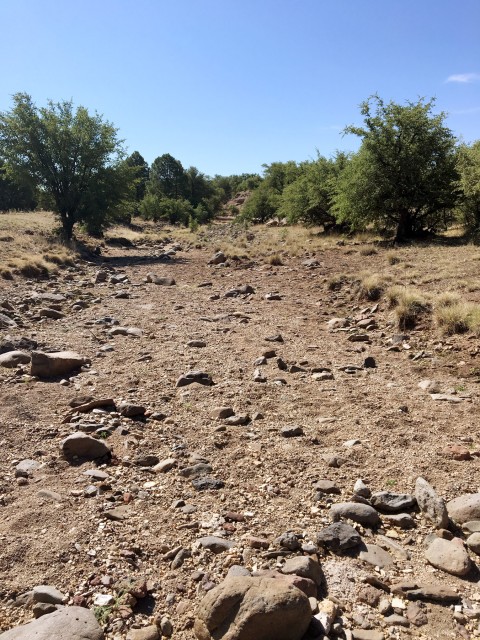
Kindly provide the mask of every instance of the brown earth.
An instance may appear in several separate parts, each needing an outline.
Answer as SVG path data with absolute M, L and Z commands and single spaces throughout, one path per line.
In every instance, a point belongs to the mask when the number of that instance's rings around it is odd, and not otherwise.
M 80 261 L 43 281 L 0 281 L 0 303 L 9 302 L 21 327 L 0 331 L 0 337 L 33 337 L 43 351 L 73 350 L 90 358 L 93 364 L 61 385 L 59 380 L 31 380 L 28 365 L 16 371 L 0 368 L 0 577 L 0 632 L 32 618 L 29 608 L 13 606 L 14 598 L 39 584 L 49 584 L 90 607 L 96 593 L 114 594 L 118 606 L 97 611 L 109 638 L 123 639 L 132 625 L 144 626 L 167 615 L 173 622 L 174 638 L 191 638 L 195 609 L 206 589 L 222 580 L 233 563 L 251 569 L 274 568 L 283 558 L 267 558 L 265 549 L 250 548 L 243 535 L 265 538 L 271 543 L 288 529 L 315 543 L 317 531 L 330 522 L 329 504 L 350 499 L 355 481 L 361 477 L 373 491 L 387 490 L 412 493 L 417 476 L 426 477 L 446 500 L 479 489 L 478 372 L 478 339 L 470 334 L 445 338 L 428 322 L 408 332 L 396 351 L 387 350 L 397 330 L 394 314 L 382 297 L 377 304 L 359 299 L 355 282 L 363 271 L 388 275 L 395 281 L 435 293 L 454 289 L 474 303 L 479 299 L 477 267 L 480 251 L 472 246 L 411 247 L 397 251 L 402 262 L 390 265 L 385 248 L 370 253 L 357 243 L 314 245 L 289 253 L 282 230 L 273 230 L 283 266 L 272 266 L 256 244 L 255 230 L 240 252 L 250 255 L 218 267 L 206 264 L 225 238 L 223 229 L 203 244 L 185 243 L 168 263 L 158 259 L 161 247 L 152 243 L 131 248 L 110 248 L 97 263 Z M 409 579 L 453 587 L 472 602 L 480 600 L 476 570 L 463 580 L 434 569 L 425 561 L 423 540 L 434 529 L 416 513 L 416 528 L 406 531 L 387 526 L 382 529 L 408 551 L 411 559 L 397 559 L 393 567 L 377 571 L 356 557 L 320 554 L 329 596 L 342 603 L 344 628 L 358 627 L 360 617 L 373 629 L 386 627 L 378 610 L 358 601 L 365 575 L 375 573 L 386 583 Z M 83 472 L 98 467 L 93 463 L 72 464 L 61 457 L 60 442 L 79 427 L 65 421 L 72 399 L 78 395 L 125 400 L 148 409 L 144 421 L 113 416 L 119 426 L 106 438 L 113 451 L 112 460 L 99 466 L 110 475 L 97 496 L 85 497 L 83 490 L 94 483 Z M 428 626 L 397 628 L 395 638 L 468 638 L 479 622 L 456 621 L 451 607 L 427 604 Z M 220 490 L 196 491 L 190 480 L 179 474 L 196 452 L 214 468 L 209 475 L 225 482 Z M 61 306 L 65 319 L 40 318 L 31 292 L 59 292 L 69 297 Z M 139 600 L 131 613 L 120 598 L 122 580 L 147 578 L 150 595 Z M 217 555 L 196 547 L 196 539 L 219 531 L 238 544 L 231 550 Z M 163 474 L 134 464 L 141 453 L 176 459 L 176 466 Z M 461 403 L 436 402 L 416 385 L 426 378 L 438 380 L 442 391 L 459 396 Z M 270 349 L 300 372 L 280 371 L 274 357 L 258 368 L 268 381 L 253 382 L 254 361 Z M 106 315 L 143 331 L 142 337 L 108 336 L 109 325 L 96 323 Z M 192 385 L 176 388 L 176 379 L 192 369 L 210 373 L 214 386 Z M 233 427 L 214 417 L 214 409 L 223 405 L 250 417 L 247 425 Z M 43 464 L 24 485 L 18 485 L 14 466 L 27 457 Z M 342 493 L 317 500 L 314 483 L 322 478 L 334 481 Z M 93 283 L 92 278 L 101 265 L 111 275 L 127 275 L 127 283 Z M 192 552 L 181 567 L 173 569 L 165 554 L 179 546 Z M 465 445 L 473 454 L 470 460 L 456 460 L 442 453 L 447 445 Z M 107 426 L 112 416 L 99 411 L 82 415 L 80 422 Z M 128 504 L 129 516 L 115 522 L 104 517 L 108 508 Z M 176 286 L 158 286 L 144 281 L 148 273 L 175 278 Z M 330 331 L 326 322 L 336 317 L 353 319 L 347 331 Z M 225 291 L 248 283 L 254 293 L 224 298 Z M 333 380 L 313 380 L 312 368 L 330 368 Z M 379 327 L 369 331 L 352 329 L 363 318 L 373 318 Z M 286 426 L 301 426 L 304 435 L 285 439 L 280 432 Z M 352 332 L 369 334 L 369 343 L 348 341 Z M 242 513 L 244 521 L 225 523 L 226 512 Z M 172 506 L 176 499 L 195 507 L 190 514 Z M 59 493 L 61 501 L 38 495 L 41 488 Z M 377 534 L 357 526 L 366 542 L 373 542 Z M 333 275 L 345 274 L 344 281 L 331 291 Z M 185 346 L 190 340 L 206 341 L 204 349 Z M 366 356 L 374 357 L 377 368 L 363 368 Z M 302 261 L 316 257 L 319 267 L 307 268 Z M 86 308 L 73 312 L 71 304 L 83 299 Z M 268 292 L 279 292 L 281 300 L 265 300 Z M 264 340 L 280 333 L 284 343 Z M 340 467 L 329 466 L 333 457 L 340 458 Z M 127 291 L 129 298 L 115 298 L 118 291 Z M 99 579 L 109 575 L 112 584 L 103 585 Z M 348 364 L 358 368 L 352 374 L 343 370 Z M 151 417 L 156 411 L 167 416 L 159 420 Z M 107 343 L 114 351 L 99 351 Z M 358 438 L 354 447 L 343 443 Z

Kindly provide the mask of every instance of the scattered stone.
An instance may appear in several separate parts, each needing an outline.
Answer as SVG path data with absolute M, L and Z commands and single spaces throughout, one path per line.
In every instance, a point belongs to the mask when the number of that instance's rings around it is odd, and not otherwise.
M 329 494 L 333 494 L 340 495 L 341 491 L 339 487 L 332 481 L 328 480 L 318 480 L 313 487 L 321 493 Z
M 212 490 L 218 490 L 224 487 L 225 483 L 219 479 L 208 477 L 198 478 L 193 480 L 192 484 L 197 491 Z
M 202 371 L 190 371 L 178 378 L 176 385 L 177 388 L 186 386 L 191 384 L 196 383 L 200 384 L 204 386 L 212 386 L 213 382 L 210 374 L 206 373 Z
M 200 604 L 194 626 L 194 631 L 198 640 L 217 640 L 223 637 L 234 640 L 300 640 L 308 628 L 311 617 L 311 610 L 308 597 L 295 587 L 286 585 L 281 580 L 259 577 L 230 577 L 209 592 Z
M 381 631 L 369 630 L 354 628 L 352 631 L 352 636 L 353 640 L 384 640 L 384 635 Z
M 223 538 L 218 537 L 214 536 L 207 536 L 197 540 L 197 543 L 202 547 L 208 549 L 213 552 L 217 554 L 230 549 L 236 545 L 234 543 Z
M 126 640 L 159 640 L 160 636 L 156 625 L 151 625 L 138 629 L 131 629 L 126 636 Z
M 442 454 L 446 457 L 450 458 L 457 461 L 462 461 L 471 460 L 472 456 L 469 449 L 463 445 L 453 444 L 455 445 L 450 445 L 442 449 Z
M 480 520 L 473 520 L 462 524 L 462 528 L 464 532 L 471 533 L 475 533 L 480 532 Z
M 288 427 L 283 427 L 280 432 L 281 436 L 285 438 L 287 438 L 303 436 L 304 434 L 302 427 L 298 426 L 286 426 Z
M 394 560 L 390 554 L 379 546 L 374 544 L 367 544 L 364 549 L 361 550 L 359 554 L 360 559 L 375 567 L 384 568 L 392 566 L 394 564 Z
M 104 635 L 92 611 L 82 607 L 74 606 L 70 607 L 64 607 L 48 615 L 43 616 L 33 621 L 0 634 L 0 640 L 59 640 L 65 638 L 71 640 L 104 640 Z
M 214 255 L 208 262 L 209 265 L 216 265 L 220 264 L 225 263 L 227 259 L 223 252 L 219 251 L 214 254 Z
M 448 515 L 453 521 L 460 525 L 468 521 L 480 519 L 480 493 L 473 494 L 465 494 L 451 500 L 446 504 Z
M 416 525 L 414 518 L 410 515 L 405 513 L 400 513 L 398 514 L 386 514 L 382 516 L 384 523 L 389 525 L 398 527 L 401 529 L 407 529 L 414 528 Z
M 108 519 L 114 521 L 122 521 L 131 516 L 131 512 L 128 506 L 120 506 L 115 508 L 105 511 L 104 515 Z
M 335 522 L 343 518 L 347 518 L 365 526 L 374 527 L 380 524 L 380 518 L 376 510 L 372 506 L 365 504 L 353 502 L 333 504 L 330 510 L 331 517 Z
M 363 481 L 362 479 L 358 479 L 355 483 L 353 490 L 354 494 L 368 499 L 371 495 L 371 491 Z
M 156 464 L 152 467 L 152 470 L 157 473 L 165 473 L 171 470 L 177 464 L 177 460 L 173 458 L 169 458 L 161 461 Z
M 28 477 L 32 475 L 34 471 L 36 471 L 42 465 L 38 461 L 27 459 L 21 461 L 16 465 L 15 470 L 15 477 Z
M 458 403 L 462 402 L 462 398 L 459 397 L 454 395 L 435 393 L 431 394 L 430 395 L 431 399 L 435 401 L 442 401 L 450 403 Z
M 17 323 L 6 315 L 2 313 L 0 313 L 0 329 L 6 329 L 13 328 L 17 327 Z
M 424 609 L 424 605 L 421 605 L 417 602 L 409 602 L 406 609 L 405 614 L 408 621 L 415 626 L 419 627 L 428 624 L 428 618 L 426 613 Z
M 171 277 L 161 277 L 154 275 L 156 274 L 149 273 L 146 278 L 147 282 L 162 286 L 174 286 L 176 283 L 175 279 Z
M 207 463 L 200 462 L 191 466 L 185 467 L 179 471 L 180 475 L 187 478 L 193 478 L 204 477 L 213 470 L 211 465 Z
M 364 368 L 376 368 L 377 366 L 375 359 L 373 357 L 369 356 L 370 357 L 365 358 L 363 365 Z
M 55 309 L 49 308 L 43 308 L 39 310 L 39 315 L 40 317 L 44 317 L 52 319 L 61 319 L 65 317 L 65 314 Z
M 40 489 L 37 494 L 40 498 L 44 498 L 53 502 L 61 502 L 63 501 L 63 497 L 58 493 L 50 490 L 44 489 Z
M 294 574 L 301 577 L 310 579 L 318 585 L 321 585 L 323 581 L 323 574 L 320 565 L 309 556 L 299 556 L 287 559 L 281 570 L 282 574 L 289 575 Z
M 42 378 L 46 378 L 64 376 L 80 368 L 85 365 L 90 364 L 91 360 L 72 351 L 66 351 L 50 353 L 46 353 L 38 351 L 33 351 L 31 355 L 31 375 Z
M 282 300 L 282 296 L 277 292 L 268 292 L 264 297 L 265 300 L 268 301 L 275 301 Z
M 371 497 L 371 504 L 378 510 L 392 513 L 399 512 L 413 508 L 416 504 L 416 500 L 415 497 L 409 494 L 404 494 L 394 493 L 386 491 L 374 493 Z
M 448 515 L 444 500 L 438 496 L 432 486 L 423 478 L 419 477 L 416 481 L 415 488 L 415 496 L 419 507 L 422 512 L 438 529 L 443 528 L 447 528 L 448 524 Z M 480 513 L 480 502 L 479 504 L 479 515 Z
M 357 547 L 362 543 L 362 539 L 354 527 L 342 522 L 336 522 L 326 527 L 317 533 L 317 543 L 334 551 L 342 551 Z
M 104 441 L 96 439 L 82 432 L 75 432 L 63 440 L 61 446 L 64 456 L 68 459 L 76 457 L 93 460 L 110 454 L 111 452 L 109 447 Z
M 267 379 L 258 368 L 254 370 L 253 381 L 259 383 L 266 383 L 267 381 Z
M 136 417 L 144 416 L 146 412 L 146 408 L 142 406 L 127 402 L 121 402 L 118 406 L 118 410 L 122 416 L 131 418 Z
M 25 353 L 21 351 L 10 351 L 0 355 L 0 367 L 11 368 L 15 368 L 23 364 L 28 364 L 31 359 L 30 355 Z
M 466 543 L 470 550 L 471 550 L 478 555 L 480 555 L 480 532 L 474 532 L 467 538 Z
M 34 587 L 32 593 L 33 602 L 40 603 L 61 604 L 67 601 L 68 598 L 62 593 L 54 587 L 47 585 L 39 585 Z
M 326 371 L 322 371 L 324 372 L 317 372 L 312 374 L 311 378 L 316 381 L 323 381 L 331 380 L 335 379 L 333 373 Z
M 33 605 L 32 610 L 33 615 L 35 619 L 37 619 L 43 616 L 51 613 L 57 610 L 57 606 L 53 604 L 38 602 Z
M 211 415 L 213 420 L 214 419 L 225 419 L 235 415 L 233 408 L 229 407 L 218 407 L 213 410 Z
M 439 382 L 434 380 L 426 379 L 418 383 L 418 387 L 423 390 L 435 394 L 440 392 L 440 386 Z
M 300 547 L 300 542 L 298 536 L 292 532 L 288 531 L 280 535 L 275 541 L 281 548 L 287 549 L 291 551 L 297 551 Z
M 207 344 L 205 341 L 197 340 L 192 340 L 188 342 L 186 346 L 192 348 L 204 348 L 208 345 Z
M 426 560 L 436 568 L 457 576 L 464 576 L 469 572 L 471 565 L 470 559 L 463 546 L 460 540 L 457 539 L 460 544 L 453 540 L 452 541 L 439 538 L 435 538 L 426 551 Z

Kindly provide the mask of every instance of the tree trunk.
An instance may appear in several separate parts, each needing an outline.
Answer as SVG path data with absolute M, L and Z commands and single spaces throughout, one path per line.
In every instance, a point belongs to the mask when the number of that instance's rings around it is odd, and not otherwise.
M 72 214 L 67 212 L 61 214 L 62 225 L 65 236 L 68 241 L 71 241 L 73 236 L 73 229 L 75 222 L 75 220 Z
M 401 211 L 399 217 L 395 239 L 396 242 L 401 242 L 412 238 L 414 234 L 413 231 L 413 221 L 411 215 L 408 211 Z

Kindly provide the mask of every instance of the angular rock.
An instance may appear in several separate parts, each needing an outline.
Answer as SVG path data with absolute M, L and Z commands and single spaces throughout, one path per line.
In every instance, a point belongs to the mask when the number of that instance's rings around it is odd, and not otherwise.
M 371 495 L 371 491 L 368 486 L 364 483 L 362 479 L 357 479 L 353 488 L 354 494 L 368 499 Z
M 220 251 L 219 251 L 214 254 L 214 255 L 208 262 L 209 265 L 216 265 L 220 264 L 225 263 L 227 259 L 224 253 Z
M 138 629 L 131 629 L 126 636 L 126 640 L 159 640 L 161 636 L 160 637 L 158 629 L 156 625 L 151 625 Z
M 177 460 L 173 458 L 169 458 L 163 460 L 159 462 L 153 467 L 152 468 L 153 471 L 157 473 L 163 473 L 167 472 L 173 468 L 177 464 Z
M 0 313 L 0 329 L 5 329 L 17 327 L 17 323 L 6 315 L 2 313 Z
M 392 513 L 399 512 L 413 508 L 416 503 L 415 497 L 409 494 L 402 494 L 385 491 L 374 493 L 371 497 L 371 503 L 377 510 Z
M 377 545 L 371 544 L 367 544 L 364 549 L 361 550 L 359 554 L 359 558 L 364 561 L 373 566 L 377 566 L 381 568 L 389 567 L 394 564 L 394 560 L 390 554 L 386 551 Z
M 436 568 L 457 576 L 464 576 L 469 572 L 471 565 L 470 559 L 462 544 L 457 544 L 456 540 L 447 540 L 440 538 L 435 538 L 426 551 L 425 555 L 428 562 Z
M 415 496 L 419 507 L 423 514 L 434 524 L 436 528 L 448 528 L 448 515 L 446 506 L 444 500 L 438 496 L 432 486 L 423 478 L 419 477 L 416 481 L 415 488 Z
M 65 351 L 50 353 L 46 353 L 38 351 L 33 351 L 31 355 L 31 375 L 42 378 L 46 378 L 64 376 L 74 371 L 91 362 L 89 359 L 75 352 L 69 351 Z
M 139 417 L 144 415 L 146 411 L 146 408 L 142 406 L 127 402 L 121 402 L 118 406 L 118 410 L 122 416 L 131 418 L 134 417 Z
M 318 585 L 322 584 L 323 580 L 323 574 L 320 565 L 309 556 L 298 556 L 296 557 L 287 559 L 281 570 L 282 573 L 286 575 L 295 575 L 313 580 Z
M 26 459 L 21 461 L 16 465 L 15 470 L 15 477 L 27 477 L 31 475 L 36 470 L 42 465 L 34 460 Z
M 25 353 L 21 351 L 10 351 L 0 355 L 0 367 L 11 368 L 15 368 L 20 365 L 29 363 L 31 359 L 30 355 Z
M 225 483 L 221 480 L 215 478 L 209 477 L 203 477 L 192 480 L 192 484 L 197 491 L 212 490 L 218 490 L 224 487 Z
M 352 630 L 352 636 L 353 640 L 384 640 L 384 635 L 382 632 L 374 630 L 366 630 L 357 628 Z
M 338 521 L 342 518 L 347 518 L 365 526 L 374 527 L 379 525 L 381 521 L 377 511 L 372 506 L 365 504 L 353 502 L 333 504 L 330 510 L 331 517 L 334 521 Z
M 286 438 L 302 436 L 304 435 L 304 432 L 301 426 L 287 426 L 287 427 L 283 427 L 280 432 L 282 436 Z
M 318 480 L 313 487 L 321 493 L 328 494 L 333 494 L 340 495 L 341 491 L 339 487 L 332 481 L 328 480 Z
M 111 451 L 107 444 L 102 440 L 98 440 L 82 432 L 75 432 L 63 440 L 61 446 L 63 453 L 66 458 L 71 458 L 75 457 L 88 459 L 91 460 L 100 458 L 111 453 Z
M 336 522 L 322 529 L 317 535 L 317 543 L 330 549 L 333 551 L 342 551 L 357 547 L 362 543 L 362 539 L 354 527 L 342 522 Z
M 210 374 L 206 373 L 202 371 L 190 371 L 178 378 L 176 384 L 176 388 L 183 387 L 189 385 L 193 383 L 197 383 L 206 386 L 212 386 L 213 382 Z
M 480 519 L 480 493 L 475 493 L 473 494 L 465 494 L 451 500 L 446 504 L 448 515 L 451 519 L 458 524 L 462 524 L 469 521 Z
M 67 600 L 67 597 L 54 587 L 47 585 L 39 585 L 34 587 L 32 593 L 33 601 L 37 603 L 41 603 L 60 604 Z
M 52 319 L 61 319 L 65 317 L 65 314 L 55 309 L 49 308 L 43 308 L 39 310 L 39 315 L 40 317 L 44 317 Z
M 194 626 L 194 631 L 198 640 L 282 640 L 300 640 L 308 628 L 311 617 L 310 603 L 306 595 L 293 586 L 288 586 L 276 579 L 257 577 L 230 577 L 209 592 L 200 604 Z
M 104 640 L 104 635 L 93 613 L 88 609 L 76 606 L 62 608 L 48 615 L 43 616 L 38 619 L 0 634 L 0 640 Z

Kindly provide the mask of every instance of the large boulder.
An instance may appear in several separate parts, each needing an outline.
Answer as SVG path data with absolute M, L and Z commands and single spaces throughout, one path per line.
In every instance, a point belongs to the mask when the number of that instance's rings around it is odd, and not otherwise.
M 75 432 L 63 440 L 61 444 L 62 452 L 67 459 L 76 458 L 74 457 L 92 460 L 102 457 L 111 453 L 109 446 L 102 440 L 98 440 L 82 432 Z
M 67 375 L 72 372 L 80 368 L 86 364 L 90 364 L 90 360 L 73 351 L 65 351 L 49 353 L 45 353 L 40 351 L 33 351 L 31 355 L 31 375 L 43 378 L 49 378 Z
M 1 354 L 0 355 L 0 366 L 7 368 L 15 368 L 20 365 L 29 363 L 31 359 L 29 354 L 27 354 L 21 351 L 11 351 Z
M 93 613 L 88 609 L 76 606 L 64 607 L 52 613 L 24 625 L 16 627 L 0 634 L 0 640 L 104 640 L 104 635 Z
M 462 524 L 472 520 L 476 520 L 480 519 L 480 493 L 476 493 L 474 494 L 465 494 L 451 500 L 447 504 L 447 509 L 448 515 L 452 520 L 458 524 Z
M 297 588 L 271 578 L 241 576 L 228 578 L 222 583 L 210 591 L 200 603 L 194 627 L 194 631 L 198 640 L 300 640 L 306 631 L 311 619 L 311 610 L 308 598 Z

